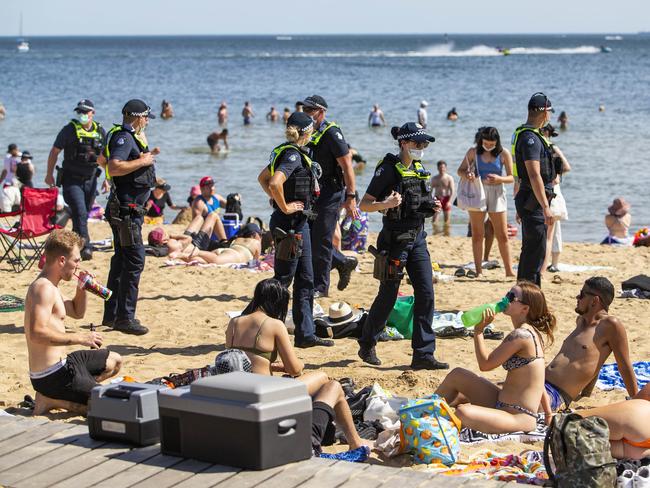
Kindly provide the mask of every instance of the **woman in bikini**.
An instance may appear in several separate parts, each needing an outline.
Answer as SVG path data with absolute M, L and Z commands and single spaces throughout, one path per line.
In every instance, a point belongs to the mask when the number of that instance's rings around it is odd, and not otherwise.
M 456 413 L 465 426 L 486 433 L 504 433 L 535 430 L 537 413 L 544 389 L 544 339 L 551 345 L 557 320 L 548 310 L 544 295 L 539 287 L 529 282 L 520 282 L 507 293 L 510 303 L 504 313 L 511 318 L 514 329 L 491 354 L 486 348 L 482 330 L 494 320 L 494 312 L 487 310 L 481 323 L 474 328 L 474 344 L 479 370 L 490 371 L 502 366 L 508 373 L 502 386 L 498 386 L 486 379 L 466 369 L 456 368 L 445 378 L 436 391 L 452 406 L 457 407 Z
M 330 381 L 326 373 L 317 371 L 304 373 L 304 364 L 296 355 L 284 322 L 288 311 L 289 291 L 276 279 L 270 278 L 260 281 L 256 286 L 253 299 L 239 317 L 231 319 L 226 330 L 226 347 L 230 349 L 239 349 L 245 352 L 251 361 L 253 373 L 271 375 L 275 372 L 291 376 L 305 383 L 311 397 Z

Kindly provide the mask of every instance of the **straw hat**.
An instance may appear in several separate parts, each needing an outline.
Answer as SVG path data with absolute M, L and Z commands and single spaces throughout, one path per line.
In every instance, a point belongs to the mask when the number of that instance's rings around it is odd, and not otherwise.
M 331 304 L 328 311 L 328 315 L 321 318 L 331 326 L 337 326 L 358 320 L 363 312 L 352 308 L 348 303 L 340 301 L 342 302 L 335 302 Z
M 621 217 L 628 213 L 630 209 L 630 204 L 622 198 L 615 198 L 611 206 L 608 207 L 608 212 L 612 215 L 617 217 Z

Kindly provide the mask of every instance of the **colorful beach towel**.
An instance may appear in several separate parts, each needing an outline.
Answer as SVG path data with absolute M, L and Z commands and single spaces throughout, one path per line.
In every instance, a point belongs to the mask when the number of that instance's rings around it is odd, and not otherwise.
M 334 454 L 320 453 L 319 457 L 327 459 L 339 460 L 344 461 L 361 463 L 366 461 L 369 457 L 370 453 L 370 448 L 367 446 L 361 446 L 361 447 L 351 450 Z
M 11 295 L 0 295 L 0 312 L 11 312 L 20 311 L 24 310 L 24 299 Z
M 541 457 L 541 453 L 536 451 L 530 451 L 517 455 L 504 455 L 487 450 L 479 453 L 471 459 L 469 463 L 458 463 L 449 468 L 441 464 L 435 464 L 429 465 L 428 471 L 452 477 L 466 477 L 474 479 L 489 479 L 506 482 L 515 481 L 515 482 L 541 486 L 549 480 Z
M 601 368 L 596 386 L 605 391 L 616 389 L 625 389 L 624 383 L 619 371 L 616 363 L 611 364 L 605 364 Z M 642 361 L 633 363 L 634 372 L 636 377 L 639 388 L 641 388 L 650 382 L 650 362 L 646 361 Z

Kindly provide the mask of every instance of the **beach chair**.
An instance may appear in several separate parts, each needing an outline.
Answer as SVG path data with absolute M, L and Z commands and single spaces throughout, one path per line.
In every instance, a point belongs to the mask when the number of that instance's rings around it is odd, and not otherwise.
M 58 188 L 42 189 L 23 187 L 20 211 L 4 214 L 0 214 L 0 218 L 19 216 L 19 220 L 11 229 L 0 228 L 0 240 L 4 253 L 0 259 L 0 263 L 7 259 L 15 272 L 20 272 L 32 267 L 35 262 L 39 260 L 42 254 L 44 242 L 36 242 L 37 238 L 48 235 L 51 231 L 60 227 L 54 223 L 56 215 L 56 205 L 58 193 Z M 33 255 L 27 255 L 26 249 L 33 251 Z

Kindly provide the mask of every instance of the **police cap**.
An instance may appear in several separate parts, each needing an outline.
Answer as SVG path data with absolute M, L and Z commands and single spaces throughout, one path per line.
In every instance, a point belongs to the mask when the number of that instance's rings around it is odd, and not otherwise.
M 91 100 L 87 99 L 83 99 L 78 102 L 78 103 L 74 111 L 78 113 L 87 113 L 95 110 L 94 105 L 94 104 Z
M 551 102 L 545 94 L 541 92 L 536 92 L 538 93 L 533 94 L 528 103 L 528 110 L 542 111 L 546 111 L 555 112 L 552 106 Z
M 127 115 L 140 117 L 144 116 L 153 119 L 155 118 L 155 114 L 151 113 L 151 108 L 143 101 L 139 99 L 130 99 L 124 106 L 122 110 L 122 114 Z
M 398 128 L 393 126 L 391 133 L 396 140 L 405 140 L 417 142 L 434 142 L 435 138 L 424 130 L 423 126 L 415 122 L 408 122 Z
M 313 128 L 313 120 L 310 116 L 303 112 L 295 112 L 287 119 L 287 126 L 294 126 L 298 128 L 301 132 L 305 132 Z
M 328 106 L 324 98 L 318 95 L 313 95 L 306 98 L 303 102 L 304 107 L 307 108 L 327 110 Z

